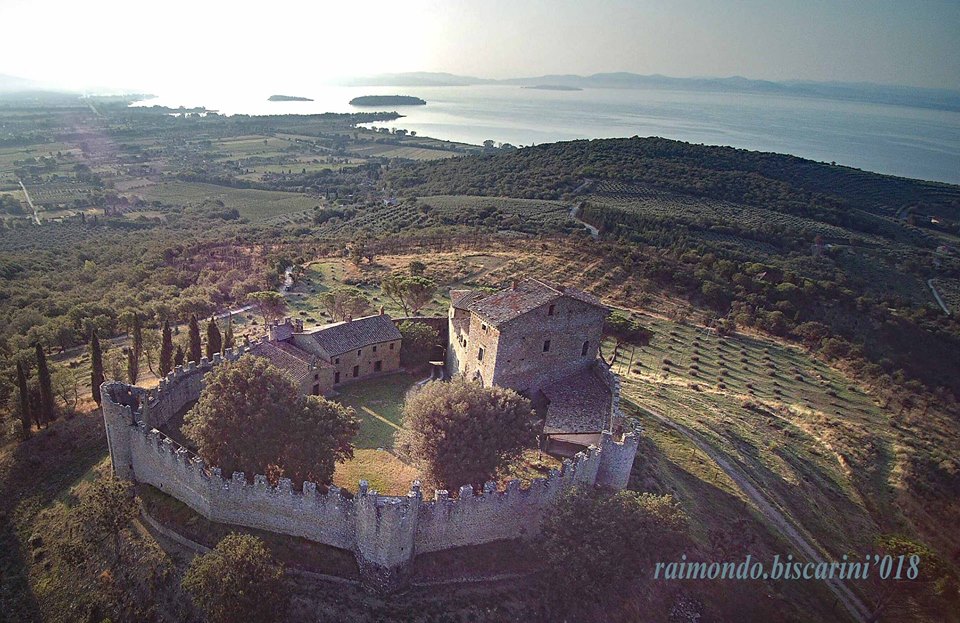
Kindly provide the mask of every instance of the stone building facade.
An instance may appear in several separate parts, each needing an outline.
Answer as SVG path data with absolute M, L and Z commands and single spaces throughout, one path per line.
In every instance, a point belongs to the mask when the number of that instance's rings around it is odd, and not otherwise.
M 356 381 L 399 370 L 400 362 L 401 334 L 390 317 L 384 313 L 326 325 L 310 332 L 304 332 L 302 321 L 287 319 L 270 325 L 268 339 L 252 346 L 250 354 L 266 358 L 292 376 L 305 394 L 329 395 L 335 392 L 337 387 Z
M 289 480 L 282 478 L 274 488 L 262 474 L 250 478 L 241 472 L 226 476 L 157 430 L 201 395 L 204 376 L 223 360 L 235 360 L 248 350 L 240 349 L 177 369 L 161 381 L 157 389 L 149 391 L 117 382 L 102 384 L 102 410 L 113 469 L 118 478 L 149 484 L 177 499 L 210 520 L 301 537 L 354 552 L 366 586 L 386 592 L 403 585 L 411 562 L 417 554 L 507 539 L 535 537 L 544 514 L 564 490 L 575 485 L 621 488 L 627 484 L 639 439 L 632 433 L 617 441 L 608 431 L 602 434 L 597 444 L 564 461 L 562 470 L 552 470 L 546 478 L 534 479 L 526 489 L 514 480 L 502 491 L 491 481 L 478 496 L 469 485 L 462 486 L 455 496 L 438 490 L 433 500 L 425 500 L 416 481 L 405 496 L 381 496 L 361 481 L 356 496 L 343 496 L 334 485 L 324 489 L 311 482 L 296 491 Z
M 604 320 L 609 311 L 598 299 L 579 290 L 537 279 L 517 281 L 508 289 L 495 293 L 465 290 L 452 290 L 449 314 L 447 368 L 450 375 L 459 374 L 488 386 L 500 386 L 515 389 L 546 407 L 544 432 L 558 447 L 571 452 L 599 441 L 601 431 L 614 429 L 619 410 L 611 407 L 619 390 L 615 377 L 598 358 Z
M 535 279 L 528 279 L 514 283 L 511 288 L 494 294 L 464 290 L 452 290 L 449 317 L 448 369 L 453 374 L 461 374 L 490 386 L 508 387 L 524 393 L 534 393 L 546 384 L 592 366 L 597 357 L 605 317 L 609 310 L 594 297 L 581 291 Z

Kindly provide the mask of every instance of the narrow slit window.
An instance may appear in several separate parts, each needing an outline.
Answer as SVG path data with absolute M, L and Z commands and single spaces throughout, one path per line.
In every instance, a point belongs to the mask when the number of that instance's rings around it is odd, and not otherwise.
M 550 352 L 551 340 L 545 340 L 543 344 L 543 352 Z

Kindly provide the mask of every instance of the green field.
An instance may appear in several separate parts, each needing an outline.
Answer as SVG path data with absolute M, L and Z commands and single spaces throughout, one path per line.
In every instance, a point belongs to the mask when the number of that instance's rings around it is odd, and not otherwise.
M 242 217 L 255 221 L 277 216 L 310 210 L 321 203 L 319 199 L 298 193 L 233 188 L 208 184 L 175 181 L 162 183 L 137 189 L 131 192 L 148 201 L 160 201 L 164 203 L 184 206 L 198 204 L 207 199 L 222 201 L 227 208 L 236 208 Z

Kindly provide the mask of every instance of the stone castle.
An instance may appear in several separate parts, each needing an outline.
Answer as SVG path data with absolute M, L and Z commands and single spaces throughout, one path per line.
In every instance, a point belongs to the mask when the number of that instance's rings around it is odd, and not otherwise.
M 461 374 L 488 386 L 497 385 L 517 390 L 545 409 L 544 433 L 547 449 L 555 453 L 569 455 L 599 442 L 603 430 L 617 430 L 622 420 L 618 405 L 619 387 L 617 378 L 598 357 L 604 321 L 609 311 L 598 299 L 582 291 L 536 279 L 525 279 L 498 293 L 453 289 L 448 317 L 447 369 L 451 375 Z
M 382 314 L 330 325 L 308 333 L 298 321 L 288 319 L 270 326 L 270 336 L 257 343 L 175 369 L 152 391 L 112 381 L 102 384 L 102 409 L 114 473 L 120 478 L 147 483 L 183 502 L 207 519 L 301 537 L 355 553 L 365 585 L 384 592 L 403 585 L 410 563 L 417 554 L 507 539 L 535 537 L 544 514 L 563 491 L 576 484 L 617 489 L 627 486 L 639 440 L 633 432 L 616 439 L 611 430 L 623 419 L 619 409 L 619 379 L 604 365 L 598 365 L 597 355 L 606 308 L 586 293 L 528 279 L 496 294 L 454 290 L 449 315 L 448 373 L 463 374 L 485 384 L 511 387 L 546 405 L 545 432 L 560 453 L 569 455 L 561 468 L 533 481 L 527 489 L 514 479 L 501 491 L 490 481 L 477 496 L 468 484 L 455 493 L 437 491 L 433 500 L 425 500 L 416 481 L 405 496 L 382 496 L 361 481 L 356 496 L 344 495 L 335 485 L 325 489 L 308 482 L 297 492 L 287 478 L 272 487 L 264 475 L 223 474 L 158 430 L 200 397 L 204 376 L 222 362 L 235 360 L 246 353 L 267 358 L 294 376 L 304 394 L 328 394 L 341 384 L 398 369 L 401 339 L 392 319 Z

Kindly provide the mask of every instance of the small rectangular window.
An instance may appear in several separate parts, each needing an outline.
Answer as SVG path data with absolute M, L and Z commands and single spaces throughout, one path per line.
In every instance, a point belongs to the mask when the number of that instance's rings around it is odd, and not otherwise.
M 487 325 L 484 323 L 481 324 L 481 329 L 485 331 L 487 330 Z
M 360 367 L 359 365 L 355 365 L 352 370 L 352 376 L 356 379 L 359 375 Z
M 372 352 L 377 352 L 377 347 L 375 344 L 372 348 Z
M 589 347 L 589 343 L 588 341 L 584 341 L 582 345 L 581 354 L 581 356 L 586 356 L 588 352 Z
M 390 343 L 389 348 L 390 350 L 394 350 L 395 345 L 394 343 Z
M 378 360 L 379 361 L 374 362 L 374 371 L 377 372 L 382 371 L 382 361 Z
M 478 361 L 482 361 L 484 356 L 484 347 L 479 347 L 477 357 Z
M 543 344 L 543 352 L 549 352 L 551 343 L 551 340 L 545 340 Z
M 335 364 L 338 365 L 340 364 L 340 359 L 338 358 L 337 357 L 334 361 Z
M 340 372 L 338 371 L 339 372 L 335 372 L 334 380 L 334 384 L 339 384 L 340 382 Z
M 314 378 L 315 381 L 318 381 L 319 379 L 319 373 L 315 373 Z
M 359 350 L 357 352 L 357 356 L 360 357 L 362 352 L 363 351 Z
M 554 315 L 555 311 L 555 305 L 553 304 L 551 304 L 548 309 L 548 316 L 550 316 Z

